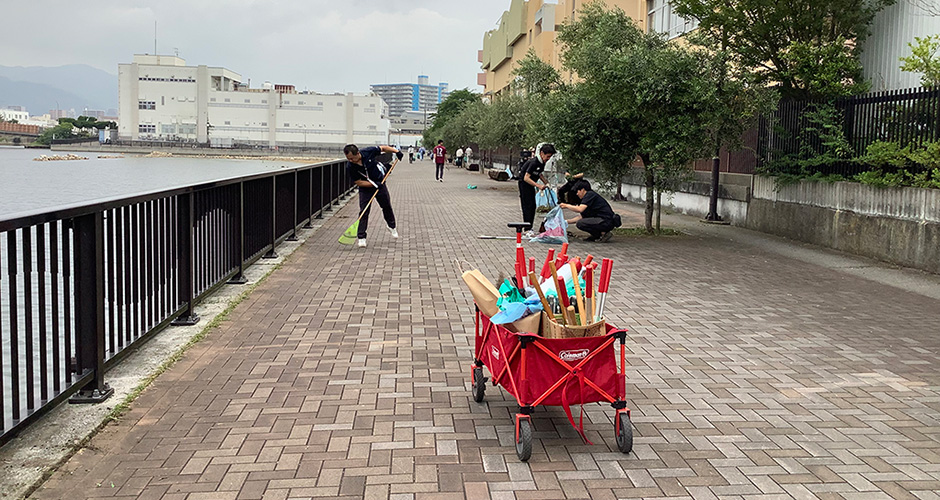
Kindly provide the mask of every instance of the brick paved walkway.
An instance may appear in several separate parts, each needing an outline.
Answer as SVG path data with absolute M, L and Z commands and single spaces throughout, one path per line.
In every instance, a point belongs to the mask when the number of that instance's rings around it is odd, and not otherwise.
M 506 235 L 505 222 L 519 218 L 517 196 L 509 186 L 450 169 L 443 184 L 433 182 L 432 164 L 403 164 L 390 182 L 403 239 L 393 242 L 383 228 L 372 231 L 366 251 L 335 243 L 356 210 L 349 204 L 236 309 L 224 324 L 149 388 L 120 422 L 108 426 L 34 494 L 35 498 L 295 499 L 327 497 L 397 499 L 515 499 L 671 497 L 712 498 L 938 498 L 940 487 L 940 339 L 940 302 L 771 252 L 746 243 L 698 234 L 675 238 L 622 238 L 604 246 L 573 242 L 570 254 L 592 252 L 617 259 L 609 309 L 611 322 L 629 328 L 628 402 L 633 409 L 636 442 L 633 455 L 616 453 L 609 405 L 587 405 L 589 446 L 582 445 L 559 408 L 539 409 L 534 416 L 536 446 L 528 464 L 516 460 L 510 418 L 515 405 L 501 388 L 489 388 L 485 404 L 471 402 L 466 367 L 472 356 L 471 300 L 453 266 L 455 258 L 479 265 L 490 278 L 511 268 L 512 242 L 475 239 L 478 234 Z

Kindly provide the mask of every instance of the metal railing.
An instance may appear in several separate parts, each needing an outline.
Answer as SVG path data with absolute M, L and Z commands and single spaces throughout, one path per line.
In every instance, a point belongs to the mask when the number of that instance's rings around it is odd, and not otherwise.
M 340 160 L 270 173 L 252 175 L 162 191 L 0 218 L 0 436 L 0 445 L 57 404 L 71 397 L 72 402 L 99 402 L 114 392 L 106 384 L 106 373 L 134 347 L 170 324 L 192 324 L 198 321 L 193 307 L 225 282 L 244 283 L 243 269 L 261 257 L 275 257 L 278 243 L 295 238 L 297 229 L 321 216 L 352 190 Z

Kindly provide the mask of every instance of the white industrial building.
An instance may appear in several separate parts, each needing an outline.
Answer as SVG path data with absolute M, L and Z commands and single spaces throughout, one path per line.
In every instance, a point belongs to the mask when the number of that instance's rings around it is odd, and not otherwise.
M 916 37 L 924 37 L 940 33 L 940 0 L 899 0 L 898 2 L 885 8 L 877 14 L 871 26 L 871 34 L 862 47 L 861 60 L 866 78 L 871 81 L 873 91 L 893 90 L 920 87 L 921 73 L 905 72 L 900 70 L 901 63 L 899 59 L 911 55 L 911 49 L 908 44 L 913 43 Z
M 389 132 L 388 107 L 378 95 L 298 93 L 293 86 L 264 84 L 264 88 L 252 89 L 242 83 L 242 76 L 225 68 L 204 66 L 186 66 L 185 61 L 177 56 L 135 55 L 131 64 L 119 64 L 119 138 L 123 140 L 159 140 L 221 144 L 241 144 L 272 147 L 277 145 L 332 147 L 353 143 L 362 144 L 387 144 Z
M 29 120 L 30 116 L 28 112 L 24 107 L 18 106 L 12 106 L 14 107 L 0 108 L 0 118 L 9 121 L 15 120 L 19 123 L 23 123 Z

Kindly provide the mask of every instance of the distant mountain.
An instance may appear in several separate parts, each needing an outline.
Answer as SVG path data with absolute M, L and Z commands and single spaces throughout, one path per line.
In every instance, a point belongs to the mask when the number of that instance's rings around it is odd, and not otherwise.
M 118 108 L 118 83 L 116 75 L 85 65 L 67 65 L 56 67 L 12 67 L 0 66 L 0 107 L 15 105 L 25 106 L 32 115 L 41 115 L 56 107 L 57 100 L 59 109 L 74 109 L 79 113 L 85 108 L 105 110 Z

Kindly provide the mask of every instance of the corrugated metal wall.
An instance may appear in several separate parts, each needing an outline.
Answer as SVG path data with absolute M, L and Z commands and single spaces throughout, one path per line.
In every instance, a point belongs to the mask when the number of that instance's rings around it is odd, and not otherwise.
M 920 87 L 920 73 L 901 72 L 899 58 L 910 54 L 908 43 L 913 42 L 915 37 L 923 37 L 940 33 L 940 16 L 929 14 L 917 5 L 929 4 L 931 0 L 899 0 L 896 4 L 886 8 L 878 14 L 871 27 L 872 33 L 865 43 L 861 57 L 861 61 L 865 69 L 865 75 L 872 83 L 872 91 L 889 90 Z M 940 2 L 933 0 L 938 6 L 940 11 Z

